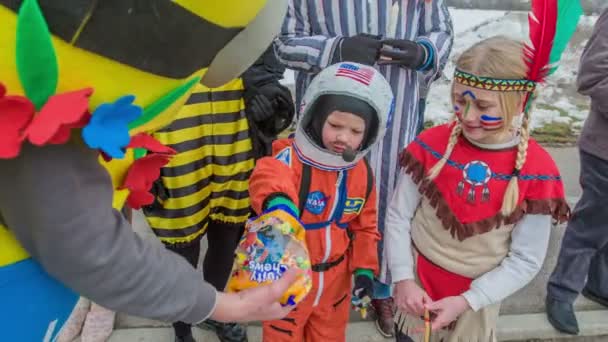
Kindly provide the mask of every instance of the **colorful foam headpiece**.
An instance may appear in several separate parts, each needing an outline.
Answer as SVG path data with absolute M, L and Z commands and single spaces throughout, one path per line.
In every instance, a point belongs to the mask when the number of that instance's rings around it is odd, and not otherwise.
M 268 47 L 279 30 L 287 7 L 287 0 L 178 0 L 130 1 L 120 0 L 104 1 L 0 0 L 0 85 L 0 98 L 21 97 L 17 102 L 29 102 L 10 105 L 12 115 L 17 111 L 30 113 L 32 104 L 36 111 L 19 130 L 24 131 L 32 119 L 44 112 L 44 107 L 50 103 L 55 116 L 57 102 L 81 102 L 86 101 L 86 109 L 94 116 L 97 109 L 104 104 L 112 105 L 129 103 L 143 110 L 127 122 L 130 134 L 153 131 L 169 123 L 173 114 L 185 101 L 194 85 L 202 79 L 203 84 L 210 87 L 219 86 L 238 76 Z M 60 94 L 73 93 L 71 98 L 53 98 Z M 76 124 L 75 118 L 61 120 Z

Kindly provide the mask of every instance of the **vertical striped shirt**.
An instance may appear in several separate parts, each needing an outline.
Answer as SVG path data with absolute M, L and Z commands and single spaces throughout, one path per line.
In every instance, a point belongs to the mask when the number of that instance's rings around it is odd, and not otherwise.
M 340 38 L 365 33 L 391 38 L 425 41 L 433 47 L 434 58 L 432 66 L 427 70 L 419 72 L 398 66 L 379 66 L 380 71 L 390 83 L 395 95 L 395 111 L 392 123 L 392 127 L 388 127 L 385 137 L 370 154 L 369 159 L 377 180 L 379 224 L 379 230 L 383 232 L 387 203 L 392 196 L 399 168 L 397 158 L 398 154 L 415 136 L 418 125 L 418 92 L 419 82 L 428 85 L 434 80 L 446 64 L 452 45 L 452 25 L 448 10 L 444 0 L 290 0 L 287 14 L 277 44 L 277 55 L 286 66 L 296 71 L 296 102 L 299 109 L 305 91 L 313 76 L 331 63 L 333 53 Z M 399 9 L 396 22 L 391 19 L 395 3 Z

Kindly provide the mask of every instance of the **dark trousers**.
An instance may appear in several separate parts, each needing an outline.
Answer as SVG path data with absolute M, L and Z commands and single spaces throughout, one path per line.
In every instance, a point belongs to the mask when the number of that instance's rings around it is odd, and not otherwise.
M 234 257 L 234 252 L 243 233 L 244 226 L 219 222 L 210 221 L 206 234 L 208 242 L 208 248 L 203 261 L 203 271 L 204 279 L 212 285 L 219 291 L 223 291 L 227 283 L 232 268 Z M 200 254 L 200 240 L 194 243 L 179 245 L 175 245 L 165 244 L 166 248 L 184 257 L 193 267 L 197 267 Z M 173 325 L 176 336 L 182 337 L 191 334 L 191 325 L 183 322 L 175 322 Z
M 557 264 L 549 280 L 548 287 L 548 296 L 561 301 L 572 303 L 585 286 L 592 293 L 603 298 L 608 298 L 608 209 L 606 205 L 608 198 L 608 161 L 599 158 L 580 150 L 581 165 L 580 180 L 583 191 L 582 196 L 574 210 L 564 236 Z

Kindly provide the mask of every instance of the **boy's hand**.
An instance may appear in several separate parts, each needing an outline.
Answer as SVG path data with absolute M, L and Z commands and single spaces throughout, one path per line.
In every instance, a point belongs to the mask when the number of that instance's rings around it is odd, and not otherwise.
M 362 270 L 364 269 L 355 271 L 355 282 L 352 294 L 353 296 L 351 302 L 356 311 L 361 311 L 362 318 L 366 318 L 367 308 L 373 296 L 373 272 L 370 270 Z
M 426 293 L 414 280 L 409 279 L 407 280 L 403 280 L 396 283 L 394 289 L 394 297 L 395 303 L 398 309 L 403 312 L 418 316 L 424 315 L 425 303 L 432 303 L 432 300 Z

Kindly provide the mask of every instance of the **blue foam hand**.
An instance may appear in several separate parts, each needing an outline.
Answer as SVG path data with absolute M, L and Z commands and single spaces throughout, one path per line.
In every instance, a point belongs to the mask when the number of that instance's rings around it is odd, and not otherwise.
M 99 106 L 95 110 L 89 123 L 83 130 L 82 135 L 85 142 L 88 146 L 94 149 L 99 149 L 112 158 L 120 159 L 124 157 L 125 152 L 124 148 L 129 144 L 131 138 L 129 134 L 128 124 L 142 115 L 143 109 L 133 103 L 135 96 L 131 95 L 127 95 L 120 98 L 113 103 L 106 103 Z

